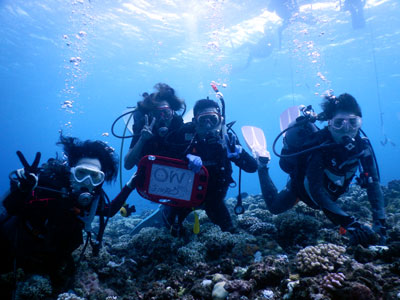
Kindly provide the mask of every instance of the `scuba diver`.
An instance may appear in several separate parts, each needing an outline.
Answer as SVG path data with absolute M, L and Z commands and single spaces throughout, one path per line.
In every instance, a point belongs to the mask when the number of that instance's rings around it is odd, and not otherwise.
M 182 151 L 174 150 L 171 145 L 167 145 L 166 138 L 173 136 L 173 132 L 179 129 L 183 124 L 182 116 L 176 112 L 186 108 L 185 102 L 177 97 L 173 88 L 166 84 L 162 83 L 158 83 L 154 88 L 158 91 L 152 94 L 144 93 L 143 100 L 137 103 L 137 108 L 133 112 L 133 135 L 130 148 L 124 159 L 124 165 L 127 170 L 132 169 L 140 160 L 144 156 L 149 154 L 156 155 L 160 155 L 170 157 L 174 157 Z
M 315 23 L 314 17 L 310 14 L 311 15 L 301 16 L 299 14 L 299 8 L 297 0 L 270 0 L 270 1 L 267 7 L 267 10 L 274 12 L 283 20 L 282 25 L 278 29 L 279 45 L 279 49 L 281 49 L 282 39 L 282 33 L 291 23 L 295 21 L 299 21 L 310 25 L 314 25 Z
M 297 0 L 271 0 L 267 8 L 270 11 L 274 12 L 283 20 L 282 24 L 279 28 L 278 30 L 279 44 L 279 49 L 281 49 L 282 39 L 282 34 L 284 29 L 286 29 L 291 22 L 294 15 L 298 14 L 299 10 L 298 3 L 297 5 Z
M 0 217 L 0 253 L 2 260 L 0 267 L 0 273 L 16 272 L 17 268 L 23 268 L 25 272 L 49 275 L 54 284 L 64 285 L 74 272 L 74 262 L 71 254 L 83 243 L 83 229 L 87 235 L 85 246 L 81 254 L 81 258 L 89 241 L 92 247 L 92 255 L 96 256 L 101 246 L 103 234 L 109 218 L 117 213 L 133 189 L 135 178 L 131 178 L 114 200 L 110 202 L 102 187 L 104 182 L 112 182 L 117 178 L 118 161 L 113 149 L 101 141 L 81 141 L 77 138 L 60 135 L 60 140 L 57 144 L 62 146 L 68 160 L 50 159 L 39 168 L 40 153 L 38 152 L 32 165 L 28 163 L 22 153 L 18 151 L 17 154 L 24 167 L 10 173 L 10 191 L 2 201 L 5 211 Z M 99 216 L 99 228 L 96 233 L 91 226 L 95 215 Z M 10 293 L 16 286 L 9 286 Z M 92 238 L 93 233 L 96 238 Z
M 150 94 L 144 92 L 143 99 L 137 103 L 137 108 L 132 112 L 133 118 L 132 130 L 133 134 L 131 144 L 124 160 L 124 166 L 128 171 L 138 164 L 141 158 L 147 155 L 155 155 L 173 158 L 182 159 L 185 146 L 176 142 L 176 131 L 183 126 L 183 116 L 187 107 L 184 100 L 178 98 L 174 89 L 164 83 L 157 83 L 154 88 L 158 91 Z M 158 216 L 161 216 L 161 212 L 160 207 L 149 216 L 137 225 L 132 233 L 138 232 L 142 227 L 157 226 L 161 226 L 162 222 Z M 183 113 L 178 112 L 183 110 Z M 194 166 L 191 163 L 190 167 Z
M 233 162 L 239 167 L 248 172 L 257 172 L 257 162 L 251 155 L 246 152 L 238 142 L 237 136 L 230 132 L 226 133 L 224 122 L 218 103 L 210 99 L 202 99 L 197 101 L 193 109 L 194 116 L 192 122 L 186 123 L 183 126 L 177 133 L 179 143 L 183 143 L 187 146 L 184 155 L 189 161 L 189 168 L 195 172 L 198 172 L 202 166 L 206 167 L 209 175 L 207 191 L 204 202 L 199 208 L 205 209 L 207 215 L 213 223 L 219 226 L 222 231 L 234 232 L 235 228 L 233 226 L 230 214 L 224 202 L 225 197 L 230 184 L 233 183 L 231 162 Z M 161 209 L 162 217 L 165 224 L 171 231 L 171 235 L 180 236 L 184 235 L 182 223 L 192 210 L 192 208 L 162 205 Z
M 243 51 L 247 51 L 248 53 L 246 63 L 242 66 L 233 67 L 231 72 L 243 71 L 248 68 L 253 61 L 257 59 L 261 59 L 269 57 L 272 53 L 274 46 L 273 38 L 269 32 L 268 34 L 268 29 L 264 29 L 264 36 L 256 43 L 247 42 L 242 45 L 234 50 L 234 52 Z
M 352 25 L 353 29 L 357 29 L 364 28 L 365 26 L 365 22 L 364 13 L 363 9 L 366 3 L 366 0 L 344 0 L 343 6 L 341 2 L 340 1 L 340 6 L 342 10 L 350 12 L 352 21 Z
M 274 149 L 274 153 L 281 157 L 280 162 L 281 168 L 291 176 L 284 190 L 278 193 L 269 175 L 268 165 L 269 157 L 258 157 L 259 166 L 258 173 L 263 196 L 268 209 L 272 214 L 278 214 L 286 211 L 294 206 L 300 200 L 315 209 L 321 209 L 330 220 L 336 225 L 340 225 L 342 233 L 347 231 L 351 244 L 360 244 L 364 246 L 377 243 L 384 244 L 386 237 L 384 202 L 376 159 L 371 145 L 367 139 L 360 136 L 362 117 L 361 110 L 355 98 L 348 94 L 343 94 L 338 97 L 327 96 L 322 104 L 323 113 L 315 117 L 308 113 L 304 116 L 300 117 L 278 136 L 274 143 L 274 147 L 279 137 L 285 133 L 284 146 L 280 156 Z M 372 228 L 349 215 L 336 204 L 336 200 L 347 190 L 358 169 L 360 169 L 360 176 L 357 180 L 362 187 L 366 188 L 372 211 L 373 221 Z M 317 120 L 328 121 L 328 126 L 320 130 L 311 122 Z

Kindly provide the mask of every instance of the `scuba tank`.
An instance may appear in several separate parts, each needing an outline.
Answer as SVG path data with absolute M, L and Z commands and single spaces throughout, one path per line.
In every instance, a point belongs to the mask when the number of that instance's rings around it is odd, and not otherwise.
M 300 109 L 303 115 L 296 118 L 296 120 L 290 123 L 288 127 L 281 132 L 275 139 L 273 145 L 273 153 L 280 158 L 279 164 L 282 170 L 287 173 L 290 174 L 296 173 L 302 163 L 306 162 L 306 155 L 314 151 L 337 146 L 336 143 L 321 141 L 315 133 L 321 130 L 314 124 L 317 120 L 322 121 L 326 121 L 324 113 L 315 114 L 311 105 L 307 106 L 308 107 L 302 106 Z M 380 172 L 375 153 L 366 133 L 360 128 L 359 130 L 368 144 L 371 150 L 374 163 L 378 174 L 378 178 L 380 179 Z M 280 154 L 276 152 L 276 143 L 283 134 L 283 147 Z M 366 187 L 366 179 L 363 178 L 363 172 L 360 168 L 360 176 L 356 181 L 362 186 Z
M 303 155 L 308 154 L 315 150 L 332 146 L 332 143 L 326 144 L 320 144 L 319 140 L 315 138 L 315 133 L 320 130 L 315 124 L 315 120 L 323 120 L 323 115 L 316 115 L 311 105 L 307 106 L 302 106 L 300 109 L 302 113 L 302 116 L 297 117 L 295 121 L 291 122 L 288 127 L 281 132 L 275 139 L 273 145 L 273 153 L 280 158 L 279 164 L 282 170 L 289 174 L 295 173 L 298 168 L 300 158 L 304 157 Z M 283 141 L 283 147 L 280 154 L 276 152 L 276 144 L 281 136 L 284 136 Z
M 304 116 L 299 116 L 296 120 L 289 124 L 286 134 L 283 139 L 283 147 L 280 153 L 285 155 L 299 152 L 305 149 L 308 145 L 310 140 L 313 140 L 313 134 L 320 130 L 315 124 L 311 122 Z M 282 170 L 287 173 L 293 173 L 296 169 L 298 157 L 294 156 L 288 157 L 280 157 L 279 164 Z

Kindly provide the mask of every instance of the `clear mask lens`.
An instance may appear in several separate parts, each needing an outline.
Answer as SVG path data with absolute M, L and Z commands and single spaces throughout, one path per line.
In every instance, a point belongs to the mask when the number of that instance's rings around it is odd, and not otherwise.
M 173 110 L 167 106 L 163 107 L 157 108 L 152 112 L 152 116 L 156 118 L 158 120 L 171 120 L 173 116 Z
M 105 178 L 105 174 L 101 171 L 99 170 L 91 169 L 84 167 L 76 166 L 78 167 L 75 167 L 71 168 L 71 172 L 74 177 L 75 180 L 80 183 L 86 180 L 88 178 L 93 186 L 97 186 L 103 183 Z
M 200 127 L 208 127 L 213 128 L 217 126 L 221 123 L 221 117 L 219 114 L 215 113 L 209 113 L 207 114 L 201 114 L 196 117 L 197 123 L 198 123 Z
M 330 122 L 330 124 L 334 129 L 339 130 L 356 130 L 360 128 L 361 126 L 361 118 L 357 116 L 351 116 L 353 117 L 343 118 L 344 117 L 333 118 Z

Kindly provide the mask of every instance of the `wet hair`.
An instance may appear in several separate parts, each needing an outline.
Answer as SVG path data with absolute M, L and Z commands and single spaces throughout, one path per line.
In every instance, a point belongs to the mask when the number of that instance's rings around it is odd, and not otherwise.
M 178 98 L 175 93 L 175 90 L 168 85 L 164 83 L 158 83 L 153 87 L 158 91 L 150 94 L 146 93 L 143 93 L 143 100 L 139 101 L 137 104 L 140 110 L 141 110 L 145 113 L 147 113 L 155 109 L 155 108 L 159 102 L 164 101 L 168 103 L 172 110 L 177 111 L 187 108 L 186 107 L 184 100 Z
M 118 158 L 114 150 L 105 143 L 99 140 L 93 141 L 90 140 L 82 141 L 77 138 L 73 137 L 66 137 L 61 134 L 60 136 L 60 140 L 56 145 L 62 145 L 64 151 L 67 158 L 68 163 L 69 167 L 73 167 L 77 164 L 80 159 L 85 158 L 94 158 L 99 160 L 101 164 L 101 169 L 105 175 L 105 181 L 110 182 L 116 179 L 118 174 Z
M 219 114 L 220 112 L 220 108 L 218 104 L 218 103 L 213 100 L 206 98 L 208 99 L 202 99 L 197 101 L 194 106 L 193 111 L 193 115 L 196 116 L 197 116 L 199 112 L 205 110 L 203 109 L 212 108 L 216 108 Z
M 58 189 L 63 186 L 68 186 L 69 184 L 70 172 L 70 168 L 66 164 L 66 162 L 58 158 L 58 154 L 56 158 L 50 158 L 46 163 L 42 164 L 39 179 L 40 183 L 39 184 Z
M 333 96 L 325 96 L 321 106 L 323 110 L 323 120 L 328 120 L 333 118 L 337 113 L 342 112 L 351 113 L 356 115 L 362 117 L 361 109 L 355 98 L 349 94 L 345 93 L 337 97 Z

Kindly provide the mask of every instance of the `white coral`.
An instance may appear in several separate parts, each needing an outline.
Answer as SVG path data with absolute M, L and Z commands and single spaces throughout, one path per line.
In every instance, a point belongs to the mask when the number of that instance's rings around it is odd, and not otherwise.
M 299 251 L 296 256 L 298 270 L 302 273 L 307 273 L 317 271 L 319 270 L 332 271 L 335 269 L 335 265 L 341 265 L 349 258 L 343 254 L 347 251 L 344 247 L 333 244 L 322 244 L 315 246 L 309 246 Z

